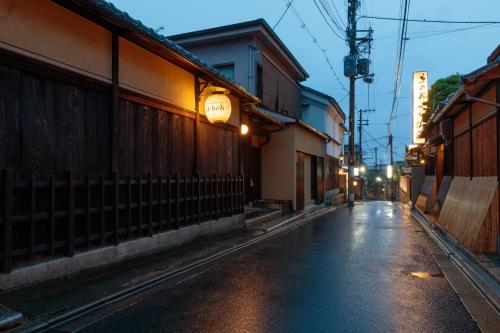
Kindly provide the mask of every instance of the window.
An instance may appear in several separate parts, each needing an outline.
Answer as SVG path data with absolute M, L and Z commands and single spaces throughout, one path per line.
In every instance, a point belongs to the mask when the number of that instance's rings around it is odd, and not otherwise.
M 234 64 L 224 64 L 222 65 L 214 65 L 213 67 L 219 71 L 221 75 L 225 77 L 230 80 L 234 81 Z
M 259 64 L 257 64 L 256 86 L 256 96 L 261 99 L 263 98 L 263 75 L 262 66 Z

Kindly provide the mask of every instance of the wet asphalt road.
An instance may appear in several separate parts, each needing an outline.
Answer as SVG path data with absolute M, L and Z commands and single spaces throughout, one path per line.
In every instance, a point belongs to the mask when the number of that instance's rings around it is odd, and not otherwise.
M 399 206 L 384 202 L 359 203 L 354 209 L 341 208 L 297 229 L 266 241 L 170 288 L 159 289 L 152 295 L 85 328 L 85 332 L 388 332 L 478 332 L 477 327 L 431 257 L 424 242 L 425 235 L 420 227 Z M 412 272 L 424 272 L 423 277 L 413 276 Z

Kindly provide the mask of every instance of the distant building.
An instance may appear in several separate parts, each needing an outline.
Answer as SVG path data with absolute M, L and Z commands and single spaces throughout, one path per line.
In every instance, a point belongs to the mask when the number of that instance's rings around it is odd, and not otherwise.
M 325 165 L 325 193 L 328 198 L 339 192 L 339 179 L 340 159 L 343 154 L 343 140 L 346 129 L 344 125 L 346 117 L 343 111 L 333 97 L 308 87 L 302 85 L 302 110 L 301 119 L 312 126 L 328 135 L 329 138 L 326 144 Z
M 325 157 L 328 153 L 326 144 L 331 137 L 302 118 L 302 89 L 300 82 L 306 80 L 308 74 L 263 18 L 257 20 L 176 35 L 169 37 L 209 63 L 228 77 L 234 80 L 261 99 L 258 109 L 268 117 L 267 121 L 254 121 L 253 117 L 243 118 L 250 127 L 250 134 L 244 145 L 243 155 L 246 180 L 245 186 L 248 202 L 260 199 L 273 200 L 286 200 L 292 202 L 294 210 L 301 210 L 310 204 L 323 204 L 325 189 Z

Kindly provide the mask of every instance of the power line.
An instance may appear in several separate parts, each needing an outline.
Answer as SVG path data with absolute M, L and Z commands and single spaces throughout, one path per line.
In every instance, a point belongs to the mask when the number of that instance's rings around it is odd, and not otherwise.
M 346 24 L 343 19 L 338 10 L 337 9 L 337 8 L 334 2 L 332 1 L 334 0 L 331 0 L 332 7 L 333 7 L 340 21 L 343 26 L 346 26 Z
M 453 33 L 456 32 L 470 30 L 488 26 L 494 25 L 494 23 L 487 23 L 489 24 L 484 24 L 476 26 L 465 28 L 455 29 L 451 29 L 451 30 L 434 33 L 431 33 L 427 35 L 413 37 L 409 37 L 409 41 L 410 40 L 425 38 L 436 36 L 440 35 Z
M 282 20 L 288 11 L 294 0 L 290 0 L 286 6 L 286 8 L 285 10 L 280 17 L 274 26 L 273 26 L 272 30 L 276 30 L 275 29 L 279 24 Z
M 325 16 L 323 12 L 319 6 L 316 0 L 314 0 L 314 3 L 316 7 L 321 15 L 325 22 L 335 35 L 341 39 L 344 40 L 344 39 L 341 34 L 338 33 L 331 25 L 328 20 Z
M 419 31 L 415 31 L 411 32 L 409 37 L 408 38 L 409 40 L 432 37 L 439 35 L 469 30 L 480 28 L 488 27 L 497 28 L 496 23 L 486 23 L 488 24 L 483 24 L 471 27 L 464 28 L 450 29 L 433 30 Z M 397 35 L 394 34 L 392 35 L 388 35 L 377 37 L 376 40 L 379 40 L 391 38 Z M 423 36 L 419 34 L 424 34 L 427 33 L 428 35 Z M 413 34 L 418 34 L 417 36 L 413 36 Z
M 338 20 L 331 8 L 328 2 L 324 0 L 318 0 L 328 17 L 330 18 L 332 22 L 338 29 L 341 33 L 342 34 L 344 33 L 345 29 L 345 25 Z M 313 0 L 315 1 L 317 0 Z
M 500 24 L 500 21 L 461 21 L 443 20 L 439 20 L 417 19 L 407 19 L 390 17 L 370 16 L 361 16 L 358 18 L 365 18 L 382 20 L 401 21 L 417 22 L 424 23 L 432 23 L 453 24 Z
M 290 8 L 291 8 L 294 15 L 297 19 L 301 25 L 301 29 L 302 27 L 308 34 L 311 38 L 314 44 L 319 48 L 323 55 L 331 71 L 335 77 L 339 84 L 342 89 L 347 92 L 348 91 L 344 85 L 343 85 L 334 69 L 332 64 L 327 54 L 325 49 L 320 45 L 317 39 L 312 33 L 301 17 L 298 12 L 295 8 L 291 2 L 290 4 Z
M 393 118 L 397 109 L 398 102 L 399 98 L 401 80 L 402 68 L 404 57 L 407 37 L 407 29 L 408 21 L 404 20 L 409 16 L 409 10 L 410 0 L 402 0 L 401 5 L 402 10 L 402 14 L 403 19 L 400 25 L 400 30 L 399 45 L 397 54 L 395 76 L 395 85 L 392 104 L 391 109 L 389 120 L 388 129 L 389 134 L 391 134 L 391 127 Z

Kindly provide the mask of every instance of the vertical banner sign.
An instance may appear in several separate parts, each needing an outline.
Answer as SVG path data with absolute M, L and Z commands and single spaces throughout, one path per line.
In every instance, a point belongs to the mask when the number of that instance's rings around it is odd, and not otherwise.
M 422 118 L 424 111 L 424 104 L 428 99 L 428 72 L 423 71 L 421 72 L 413 72 L 413 121 L 412 132 L 413 144 L 421 144 L 425 143 L 424 138 L 418 137 L 423 129 L 424 125 Z

